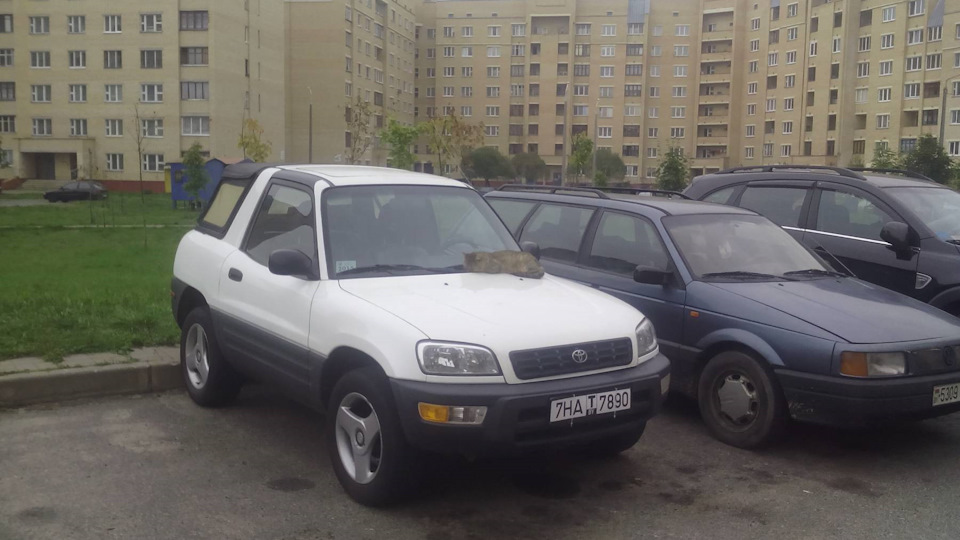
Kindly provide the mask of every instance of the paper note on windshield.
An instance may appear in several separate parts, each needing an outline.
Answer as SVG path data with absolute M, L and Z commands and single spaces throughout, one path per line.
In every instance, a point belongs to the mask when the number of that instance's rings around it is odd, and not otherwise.
M 335 269 L 337 273 L 338 273 L 353 269 L 357 267 L 357 264 L 355 260 L 339 260 L 335 262 Z

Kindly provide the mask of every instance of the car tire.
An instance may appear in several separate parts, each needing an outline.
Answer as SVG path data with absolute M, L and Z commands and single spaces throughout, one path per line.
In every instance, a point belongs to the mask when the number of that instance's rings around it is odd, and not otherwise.
M 418 487 L 422 476 L 419 454 L 406 440 L 387 379 L 378 367 L 366 367 L 347 372 L 334 386 L 327 410 L 325 432 L 326 444 L 335 473 L 340 483 L 349 496 L 362 505 L 374 507 L 389 505 L 408 495 Z
M 646 422 L 643 422 L 638 429 L 627 432 L 605 437 L 596 441 L 582 445 L 579 450 L 583 455 L 594 458 L 607 458 L 614 457 L 632 448 L 641 438 L 645 430 Z
M 783 433 L 788 418 L 786 404 L 781 389 L 769 369 L 752 356 L 740 351 L 727 351 L 714 356 L 705 366 L 699 379 L 698 398 L 701 415 L 712 435 L 719 440 L 732 446 L 747 449 L 759 448 L 775 442 Z
M 235 399 L 242 386 L 242 378 L 225 359 L 218 345 L 209 309 L 204 306 L 193 309 L 187 316 L 182 326 L 180 347 L 181 373 L 188 393 L 194 402 L 205 407 L 214 407 L 229 404 Z

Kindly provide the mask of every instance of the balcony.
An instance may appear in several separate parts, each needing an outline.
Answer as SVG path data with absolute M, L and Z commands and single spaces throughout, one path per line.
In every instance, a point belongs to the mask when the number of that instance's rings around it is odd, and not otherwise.
M 717 83 L 724 83 L 728 84 L 731 82 L 732 74 L 730 73 L 715 73 L 711 74 L 701 73 L 700 78 L 700 84 Z
M 701 40 L 703 42 L 730 41 L 734 40 L 733 39 L 733 30 L 725 30 L 723 31 L 703 32 Z
M 719 51 L 717 52 L 702 52 L 700 55 L 700 59 L 701 63 L 716 62 L 732 62 L 732 51 Z
M 728 136 L 725 135 L 721 136 L 697 136 L 697 147 L 722 147 L 726 148 L 728 144 Z
M 698 125 L 727 125 L 729 122 L 729 116 L 725 115 L 699 115 L 698 118 Z
M 696 157 L 692 159 L 690 164 L 691 168 L 696 168 L 723 170 L 729 168 L 730 159 L 729 156 L 723 155 L 716 155 L 712 157 Z
M 730 94 L 714 94 L 712 95 L 699 95 L 699 104 L 730 104 Z

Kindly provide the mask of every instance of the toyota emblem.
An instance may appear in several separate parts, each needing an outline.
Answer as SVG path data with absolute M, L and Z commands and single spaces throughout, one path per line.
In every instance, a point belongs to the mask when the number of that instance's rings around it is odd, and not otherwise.
M 587 352 L 581 349 L 573 350 L 572 357 L 573 361 L 578 364 L 582 364 L 587 361 L 588 357 Z

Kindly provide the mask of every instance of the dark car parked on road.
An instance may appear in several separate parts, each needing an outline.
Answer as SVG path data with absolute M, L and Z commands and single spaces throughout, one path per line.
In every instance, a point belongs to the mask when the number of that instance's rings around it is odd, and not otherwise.
M 598 288 L 637 307 L 654 322 L 661 349 L 673 364 L 671 388 L 697 399 L 706 424 L 718 439 L 739 447 L 754 447 L 772 441 L 790 418 L 823 424 L 854 425 L 907 417 L 931 417 L 960 410 L 960 320 L 926 304 L 884 288 L 830 271 L 823 261 L 766 218 L 748 210 L 699 202 L 589 190 L 512 186 L 486 194 L 486 198 L 520 242 L 536 242 L 545 271 Z
M 67 202 L 81 200 L 99 200 L 107 198 L 108 193 L 105 187 L 101 183 L 90 181 L 75 181 L 66 184 L 58 189 L 44 193 L 44 198 L 50 202 Z
M 835 269 L 921 300 L 960 317 L 960 193 L 914 173 L 877 169 L 847 169 L 830 167 L 763 166 L 738 168 L 697 177 L 684 193 L 694 199 L 736 206 L 756 211 L 782 226 L 795 238 L 825 258 Z

